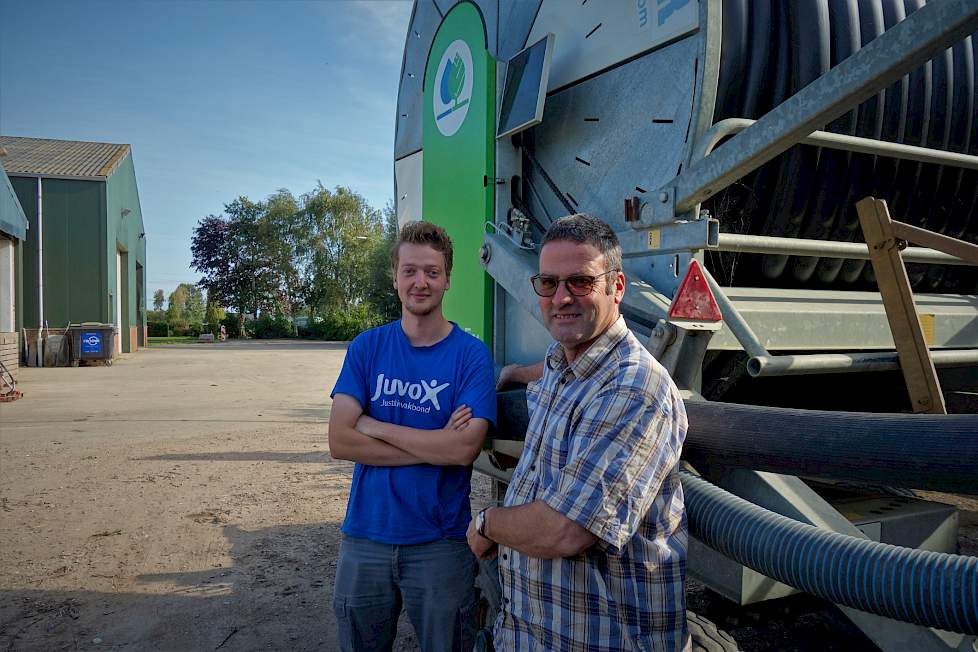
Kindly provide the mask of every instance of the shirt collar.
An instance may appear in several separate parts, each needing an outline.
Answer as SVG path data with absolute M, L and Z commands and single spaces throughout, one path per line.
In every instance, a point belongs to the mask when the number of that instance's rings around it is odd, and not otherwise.
M 565 352 L 562 346 L 556 342 L 552 344 L 546 357 L 547 364 L 550 369 L 561 373 L 569 371 L 576 378 L 581 379 L 590 376 L 601 366 L 607 355 L 629 333 L 623 317 L 620 317 L 603 333 L 572 363 L 568 365 Z

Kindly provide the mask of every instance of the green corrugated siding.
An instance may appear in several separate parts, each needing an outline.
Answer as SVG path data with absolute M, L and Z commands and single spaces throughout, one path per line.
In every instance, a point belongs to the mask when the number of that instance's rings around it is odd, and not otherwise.
M 24 213 L 31 227 L 21 248 L 22 280 L 22 289 L 18 306 L 22 327 L 31 328 L 37 327 L 37 260 L 36 256 L 37 236 L 36 179 L 11 177 L 10 182 L 17 196 Z
M 145 323 L 145 309 L 141 320 L 137 318 L 137 307 L 146 305 L 145 286 L 142 297 L 136 297 L 136 263 L 146 269 L 146 239 L 140 237 L 144 229 L 131 151 L 119 164 L 106 182 L 106 204 L 105 259 L 108 291 L 114 294 L 116 286 L 116 255 L 120 248 L 126 252 L 123 256 L 124 276 L 122 284 L 123 295 L 122 306 L 122 341 L 124 350 L 130 350 L 129 331 L 130 326 L 142 327 Z M 127 216 L 122 217 L 123 208 L 131 211 Z M 107 321 L 114 321 L 114 314 L 110 314 Z
M 108 298 L 116 293 L 116 252 L 124 250 L 122 337 L 123 350 L 130 350 L 129 326 L 145 326 L 145 309 L 137 319 L 137 307 L 145 307 L 145 286 L 141 299 L 136 297 L 136 264 L 146 268 L 146 240 L 139 237 L 144 231 L 132 158 L 129 153 L 106 181 L 43 179 L 44 281 L 44 317 L 51 328 L 62 328 L 70 322 L 93 321 L 112 323 L 116 316 Z M 10 181 L 31 226 L 23 247 L 23 284 L 19 314 L 26 328 L 38 327 L 37 216 L 37 179 L 27 177 L 11 177 Z M 127 208 L 131 212 L 122 218 L 122 210 Z
M 102 321 L 101 301 L 102 289 L 100 228 L 103 186 L 102 182 L 52 179 L 43 179 L 43 194 L 44 318 L 51 328 L 64 328 L 69 322 Z M 37 181 L 32 178 L 11 178 L 13 185 L 32 227 L 25 242 L 23 261 L 24 269 L 24 325 L 29 328 L 38 327 L 38 238 L 36 201 Z

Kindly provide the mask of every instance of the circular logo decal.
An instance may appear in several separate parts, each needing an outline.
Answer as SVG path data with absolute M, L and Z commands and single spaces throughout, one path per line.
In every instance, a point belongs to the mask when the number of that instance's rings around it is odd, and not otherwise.
M 435 122 L 442 135 L 449 137 L 455 134 L 464 122 L 471 98 L 473 85 L 472 76 L 473 66 L 471 53 L 468 45 L 460 39 L 451 43 L 444 52 L 437 70 L 435 80 L 436 86 L 433 93 L 433 105 Z

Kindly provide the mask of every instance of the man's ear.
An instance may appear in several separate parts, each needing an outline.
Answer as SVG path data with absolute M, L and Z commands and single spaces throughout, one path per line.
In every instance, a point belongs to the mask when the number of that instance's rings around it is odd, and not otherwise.
M 618 271 L 615 276 L 614 291 L 615 301 L 616 305 L 622 302 L 625 290 L 626 279 L 622 271 Z

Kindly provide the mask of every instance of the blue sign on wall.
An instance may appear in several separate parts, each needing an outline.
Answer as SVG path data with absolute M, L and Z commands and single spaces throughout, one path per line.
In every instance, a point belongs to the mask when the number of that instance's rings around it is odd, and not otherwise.
M 102 346 L 102 334 L 99 332 L 81 332 L 81 347 L 82 353 L 100 353 Z

